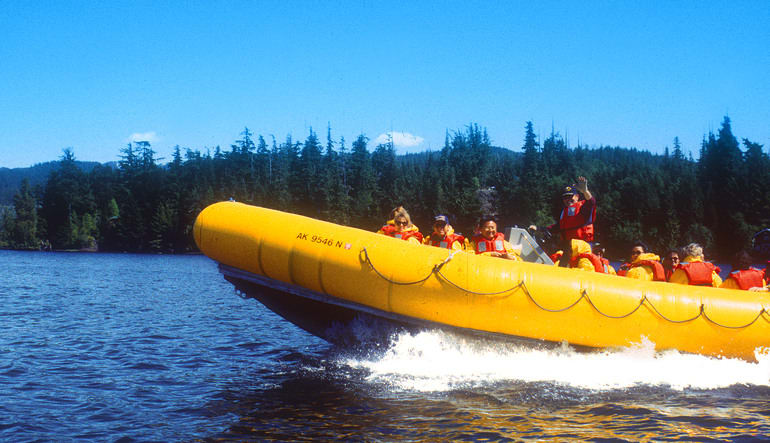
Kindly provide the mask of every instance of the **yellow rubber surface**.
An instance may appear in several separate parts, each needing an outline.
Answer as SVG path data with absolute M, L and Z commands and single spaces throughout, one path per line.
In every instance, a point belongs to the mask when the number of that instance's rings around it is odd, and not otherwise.
M 236 268 L 388 312 L 463 328 L 593 347 L 619 347 L 641 342 L 645 336 L 658 350 L 671 349 L 714 356 L 737 357 L 753 361 L 756 350 L 770 346 L 770 318 L 764 307 L 770 305 L 770 297 L 764 293 L 688 286 L 659 282 L 644 282 L 627 278 L 524 262 L 518 262 L 460 252 L 450 256 L 450 250 L 423 245 L 416 245 L 390 237 L 292 214 L 233 202 L 220 202 L 207 207 L 198 215 L 194 228 L 195 239 L 202 252 L 214 260 Z M 450 258 L 442 267 L 435 267 Z

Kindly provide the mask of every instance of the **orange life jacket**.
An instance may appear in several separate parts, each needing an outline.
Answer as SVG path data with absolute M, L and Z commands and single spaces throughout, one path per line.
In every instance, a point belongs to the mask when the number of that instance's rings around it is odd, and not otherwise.
M 747 290 L 752 287 L 761 287 L 764 285 L 763 278 L 763 272 L 753 268 L 746 270 L 737 270 L 730 273 L 728 277 L 733 279 L 738 285 L 740 289 Z
M 712 263 L 706 262 L 692 262 L 690 263 L 680 263 L 676 269 L 682 269 L 687 275 L 689 285 L 704 286 L 713 286 L 712 273 L 717 271 L 717 268 Z
M 592 253 L 583 253 L 573 256 L 570 261 L 570 268 L 576 268 L 580 259 L 585 258 L 589 260 L 593 266 L 596 272 L 601 273 L 607 273 L 600 257 Z
M 659 261 L 649 260 L 642 260 L 632 263 L 624 263 L 621 269 L 617 273 L 617 275 L 622 276 L 627 276 L 628 271 L 633 268 L 641 266 L 648 266 L 652 269 L 653 273 L 653 281 L 667 281 L 666 276 L 666 272 L 662 265 Z M 711 280 L 709 280 L 709 285 L 711 284 Z
M 386 225 L 381 228 L 381 230 L 384 234 L 398 239 L 407 240 L 412 237 L 416 238 L 422 243 L 423 238 L 422 234 L 418 231 L 414 230 L 410 231 L 403 231 L 397 232 L 394 225 Z
M 506 252 L 504 244 L 504 234 L 499 232 L 495 236 L 491 241 L 487 239 L 480 234 L 475 235 L 472 239 L 474 246 L 476 254 L 481 254 L 487 252 L 499 252 L 504 253 Z
M 581 200 L 567 207 L 563 208 L 559 218 L 559 224 L 562 237 L 565 240 L 578 239 L 590 242 L 594 241 L 594 229 L 593 225 L 596 214 L 596 205 L 586 219 L 579 213 L 586 200 Z
M 462 235 L 454 234 L 450 234 L 442 238 L 434 235 L 431 235 L 429 239 L 429 244 L 433 246 L 450 249 L 452 249 L 453 243 L 458 242 L 462 245 L 466 239 Z

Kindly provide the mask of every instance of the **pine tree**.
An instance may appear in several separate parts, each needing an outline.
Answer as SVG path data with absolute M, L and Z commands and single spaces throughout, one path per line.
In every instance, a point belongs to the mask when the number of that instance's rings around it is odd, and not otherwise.
M 323 197 L 322 183 L 323 177 L 321 166 L 322 155 L 320 142 L 315 132 L 310 128 L 309 135 L 303 144 L 299 160 L 299 173 L 302 180 L 297 179 L 297 184 L 293 190 L 299 209 L 300 213 L 311 216 L 318 217 L 320 213 L 320 209 L 319 204 Z
M 268 149 L 264 136 L 259 135 L 256 151 L 256 156 L 254 161 L 256 166 L 253 188 L 254 192 L 254 203 L 262 205 L 266 204 L 268 191 L 272 177 L 272 158 Z
M 450 186 L 452 193 L 448 194 L 450 211 L 457 215 L 459 224 L 463 226 L 472 226 L 481 214 L 482 206 L 479 197 L 482 188 L 486 188 L 489 175 L 490 153 L 491 149 L 487 132 L 474 123 L 467 127 L 465 132 L 456 132 L 451 141 L 451 148 L 448 152 L 448 160 L 454 170 L 454 183 Z
M 37 233 L 38 229 L 37 202 L 32 192 L 28 179 L 24 178 L 18 191 L 13 199 L 14 203 L 15 217 L 12 230 L 10 234 L 10 246 L 16 249 L 39 249 L 39 239 Z
M 752 142 L 747 139 L 742 139 L 746 150 L 744 154 L 744 167 L 741 200 L 741 210 L 746 216 L 746 221 L 757 228 L 770 226 L 770 158 L 762 150 L 763 146 L 757 143 Z
M 327 129 L 327 139 L 326 150 L 322 161 L 324 178 L 323 183 L 323 201 L 322 205 L 324 218 L 335 223 L 350 224 L 351 201 L 348 188 L 344 181 L 345 174 L 344 167 L 345 150 L 344 145 L 344 137 L 340 142 L 340 153 L 334 151 L 334 143 L 331 137 L 331 130 L 329 126 Z
M 419 197 L 421 197 L 422 205 L 429 215 L 444 214 L 448 214 L 449 211 L 444 202 L 444 183 L 440 172 L 441 158 L 441 154 L 427 153 L 427 162 L 423 172 L 419 177 L 420 182 L 416 189 L 420 189 Z
M 382 214 L 386 214 L 389 210 L 398 205 L 403 205 L 407 202 L 402 201 L 396 194 L 396 184 L 397 174 L 395 149 L 391 138 L 387 143 L 378 145 L 375 149 L 371 156 L 372 168 L 375 176 L 374 199 L 377 203 L 377 213 Z
M 378 224 L 378 220 L 385 215 L 382 214 L 374 215 L 375 205 L 374 197 L 375 177 L 371 162 L 371 157 L 367 148 L 368 138 L 361 133 L 352 144 L 349 164 L 350 172 L 348 176 L 351 188 L 352 208 L 351 218 L 354 224 L 368 229 L 372 229 Z
M 718 214 L 715 218 L 713 227 L 717 252 L 721 255 L 731 255 L 749 243 L 750 238 L 753 233 L 751 227 L 746 224 L 741 209 L 735 196 L 741 194 L 742 160 L 742 156 L 737 139 L 732 133 L 730 118 L 725 116 L 717 137 L 711 165 L 712 169 L 707 177 L 714 199 L 714 211 Z
M 176 230 L 175 222 L 176 218 L 176 213 L 167 202 L 161 202 L 156 209 L 150 224 L 151 239 L 148 243 L 150 248 L 155 251 L 173 251 L 175 241 L 174 237 Z
M 452 160 L 452 152 L 453 148 L 451 142 L 450 134 L 447 132 L 445 136 L 445 142 L 441 151 L 439 168 L 440 174 L 439 188 L 441 197 L 437 202 L 437 209 L 443 212 L 453 212 L 456 205 L 453 197 L 459 190 L 457 180 L 457 172 Z
M 518 201 L 514 202 L 515 206 L 519 209 L 519 216 L 517 222 L 523 224 L 536 219 L 537 215 L 541 215 L 545 205 L 544 191 L 545 177 L 543 169 L 544 167 L 541 154 L 539 150 L 539 144 L 535 135 L 532 122 L 528 121 L 525 128 L 525 135 L 524 144 L 522 148 L 523 152 L 520 174 L 520 188 L 518 194 Z
M 76 164 L 74 153 L 71 149 L 67 148 L 63 152 L 58 170 L 52 171 L 46 184 L 42 200 L 41 215 L 45 220 L 50 241 L 55 248 L 78 248 L 78 226 L 83 215 L 88 214 L 94 215 L 95 207 L 94 200 L 88 178 Z
M 292 196 L 290 189 L 293 189 L 293 180 L 291 172 L 296 162 L 297 149 L 290 135 L 288 135 L 285 142 L 279 145 L 273 137 L 271 154 L 273 167 L 270 194 L 272 198 L 272 202 L 270 206 L 282 210 L 288 211 L 293 209 Z

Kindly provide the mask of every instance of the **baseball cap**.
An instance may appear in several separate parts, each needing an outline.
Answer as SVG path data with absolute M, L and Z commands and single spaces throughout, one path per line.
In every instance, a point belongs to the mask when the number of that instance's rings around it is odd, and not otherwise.
M 562 197 L 567 196 L 571 196 L 577 194 L 578 192 L 575 188 L 574 186 L 566 186 L 563 191 L 562 196 Z

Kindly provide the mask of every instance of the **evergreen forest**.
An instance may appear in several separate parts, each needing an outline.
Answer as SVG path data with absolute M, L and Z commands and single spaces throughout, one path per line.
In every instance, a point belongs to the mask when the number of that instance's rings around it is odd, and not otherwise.
M 509 149 L 493 146 L 486 130 L 475 123 L 447 135 L 442 150 L 397 156 L 393 143 L 372 146 L 364 134 L 351 141 L 333 137 L 330 127 L 322 139 L 311 129 L 304 140 L 265 138 L 244 130 L 228 149 L 215 148 L 213 152 L 176 147 L 170 160 L 162 164 L 148 142 L 132 142 L 120 150 L 117 166 L 96 164 L 87 172 L 79 167 L 72 149 L 65 149 L 57 167 L 51 170 L 45 183 L 33 186 L 23 180 L 10 205 L 0 211 L 0 248 L 35 249 L 50 245 L 54 250 L 91 249 L 110 251 L 182 253 L 196 251 L 191 229 L 198 213 L 210 203 L 231 199 L 374 231 L 384 223 L 391 209 L 401 204 L 408 209 L 416 225 L 428 235 L 434 214 L 448 214 L 457 232 L 471 233 L 480 214 L 496 213 L 499 227 L 554 224 L 561 208 L 560 191 L 582 174 L 597 202 L 596 236 L 612 258 L 623 258 L 633 241 L 643 239 L 658 254 L 694 241 L 704 244 L 708 258 L 725 259 L 740 249 L 750 247 L 753 233 L 770 226 L 770 160 L 762 145 L 734 136 L 729 117 L 725 117 L 718 132 L 703 137 L 697 159 L 685 153 L 676 137 L 662 155 L 623 147 L 569 147 L 563 136 L 552 131 L 543 141 L 535 135 L 531 121 L 523 126 L 522 146 Z

